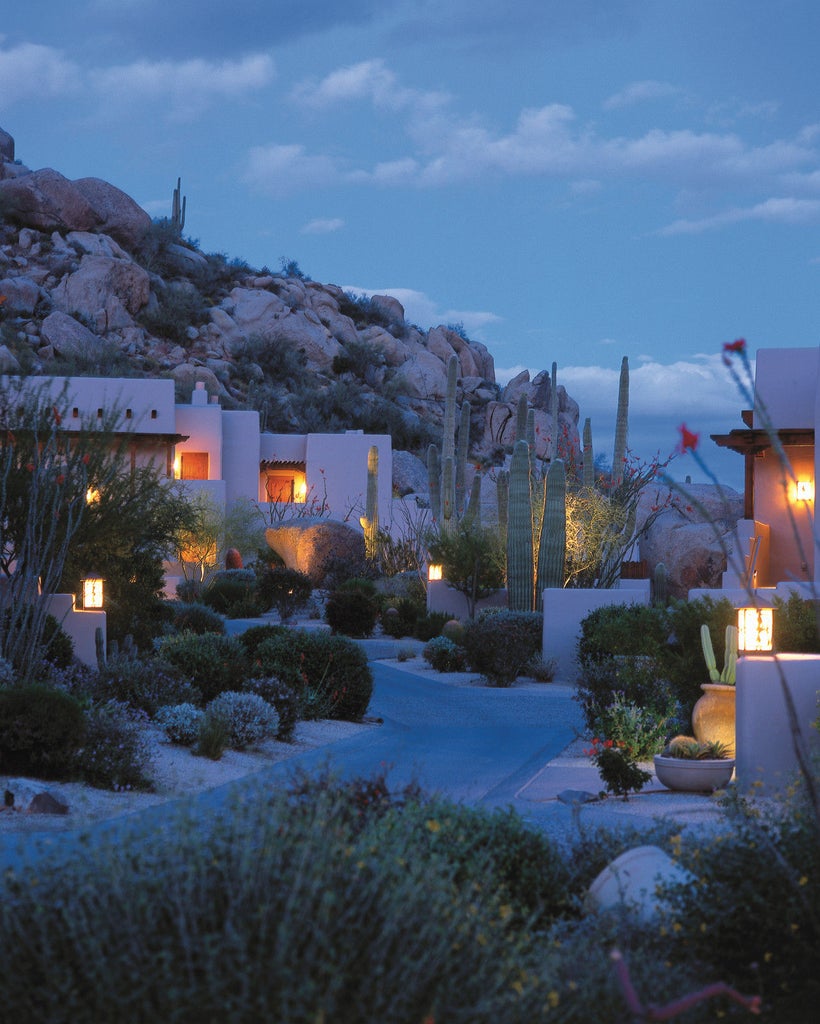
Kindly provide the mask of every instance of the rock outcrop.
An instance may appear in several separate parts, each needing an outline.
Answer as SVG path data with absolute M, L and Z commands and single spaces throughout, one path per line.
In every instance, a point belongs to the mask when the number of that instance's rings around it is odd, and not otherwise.
M 267 529 L 264 534 L 269 547 L 282 558 L 286 566 L 309 575 L 315 587 L 321 587 L 343 566 L 349 576 L 354 576 L 365 568 L 365 553 L 363 536 L 360 531 L 345 523 L 332 520 L 305 518 Z

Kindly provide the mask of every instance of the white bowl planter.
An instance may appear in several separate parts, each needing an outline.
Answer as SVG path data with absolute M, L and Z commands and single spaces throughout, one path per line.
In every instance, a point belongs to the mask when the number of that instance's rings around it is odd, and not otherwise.
M 731 780 L 735 765 L 735 759 L 693 760 L 655 755 L 654 760 L 655 773 L 658 780 L 670 790 L 694 792 L 710 792 L 725 787 Z

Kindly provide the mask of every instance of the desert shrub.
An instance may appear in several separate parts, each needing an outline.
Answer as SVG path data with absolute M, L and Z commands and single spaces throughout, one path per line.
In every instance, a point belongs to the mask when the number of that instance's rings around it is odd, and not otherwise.
M 368 637 L 372 635 L 378 616 L 378 607 L 375 597 L 359 589 L 339 589 L 329 595 L 325 607 L 325 618 L 333 632 L 355 637 Z
M 447 612 L 433 612 L 425 613 L 417 619 L 413 633 L 414 637 L 423 641 L 427 641 L 441 634 L 441 630 L 450 617 Z
M 444 625 L 441 631 L 441 635 L 457 644 L 463 645 L 465 632 L 465 624 L 459 620 L 455 619 L 449 619 Z
M 422 652 L 424 660 L 428 662 L 434 670 L 441 672 L 452 672 L 463 671 L 466 667 L 467 662 L 464 650 L 446 637 L 440 636 L 432 639 L 426 644 Z
M 773 644 L 776 651 L 794 653 L 820 653 L 820 633 L 818 626 L 820 619 L 820 602 L 802 599 L 797 592 L 792 592 L 787 600 L 778 597 L 774 597 L 773 636 Z
M 85 733 L 85 719 L 79 701 L 64 692 L 48 686 L 35 685 L 12 687 L 0 690 L 0 769 L 3 773 L 55 779 L 69 777 L 74 769 L 74 758 L 83 741 Z
M 622 693 L 616 693 L 610 704 L 601 710 L 592 732 L 596 735 L 626 746 L 631 756 L 640 761 L 649 760 L 655 754 L 660 753 L 669 734 L 669 718 L 625 699 Z
M 216 612 L 232 617 L 246 616 L 251 617 L 260 614 L 263 609 L 256 593 L 256 575 L 252 569 L 225 569 L 213 573 L 204 586 L 202 592 L 202 602 Z
M 409 645 L 405 646 L 403 645 L 398 648 L 396 654 L 397 661 L 402 663 L 414 659 L 416 655 L 416 651 L 415 648 Z
M 527 665 L 533 656 L 541 650 L 543 622 L 543 616 L 537 613 L 502 611 L 485 612 L 466 626 L 464 637 L 464 646 L 471 669 L 481 673 L 492 685 L 507 686 L 524 673 Z
M 294 682 L 290 682 L 277 676 L 266 676 L 259 678 L 252 678 L 246 681 L 244 687 L 245 692 L 256 694 L 273 707 L 278 715 L 278 727 L 275 738 L 282 742 L 292 742 L 300 710 L 299 688 Z
M 170 741 L 176 744 L 187 746 L 191 746 L 197 741 L 201 724 L 205 714 L 203 710 L 191 703 L 181 703 L 172 705 L 167 705 L 159 709 L 154 719 L 157 725 L 161 727 Z
M 0 687 L 8 686 L 13 684 L 16 677 L 14 667 L 7 659 L 0 657 Z
M 278 729 L 278 716 L 274 707 L 257 694 L 234 691 L 225 691 L 208 704 L 205 713 L 223 718 L 228 728 L 230 748 L 240 750 L 259 743 L 264 739 L 275 735 Z
M 242 632 L 237 638 L 242 645 L 249 659 L 253 660 L 261 643 L 269 639 L 286 637 L 291 634 L 285 626 L 270 624 L 253 625 Z
M 202 582 L 196 579 L 184 579 L 177 584 L 176 591 L 176 595 L 179 601 L 185 604 L 192 604 L 201 601 Z
M 686 715 L 671 686 L 662 676 L 662 666 L 649 656 L 623 656 L 587 663 L 578 679 L 574 699 L 580 704 L 587 730 L 590 734 L 616 738 L 606 733 L 607 709 L 618 700 L 639 706 L 659 720 L 666 720 L 669 734 L 676 730 Z
M 148 662 L 132 658 L 121 658 L 112 659 L 98 672 L 91 692 L 96 700 L 106 702 L 112 700 L 120 702 L 154 717 L 159 709 L 166 705 L 187 702 L 196 703 L 201 700 L 201 691 L 187 679 L 169 666 L 153 660 Z
M 694 704 L 702 695 L 699 685 L 710 681 L 702 651 L 700 635 L 701 624 L 708 624 L 717 663 L 722 666 L 725 655 L 725 626 L 737 623 L 737 611 L 726 597 L 716 601 L 709 596 L 690 601 L 674 601 L 667 610 L 666 620 L 667 624 L 668 647 L 663 659 L 664 676 L 670 683 L 676 696 L 683 706 L 685 715 L 689 715 Z
M 360 646 L 347 638 L 309 630 L 289 630 L 285 636 L 270 638 L 258 646 L 259 674 L 285 675 L 286 679 L 297 678 L 301 680 L 301 693 L 309 689 L 328 701 L 329 717 L 358 721 L 366 711 L 372 694 L 373 678 L 365 653 Z
M 200 723 L 197 739 L 191 751 L 197 756 L 202 756 L 215 761 L 220 760 L 224 752 L 230 746 L 230 730 L 229 725 L 224 716 L 213 712 L 205 713 Z
M 536 654 L 531 658 L 526 667 L 525 674 L 530 677 L 539 682 L 548 683 L 554 680 L 557 670 L 557 661 L 553 658 L 545 658 L 540 654 Z
M 664 610 L 649 605 L 629 604 L 613 604 L 596 609 L 582 620 L 578 648 L 578 662 L 582 672 L 589 666 L 608 660 L 617 655 L 644 655 L 659 660 L 666 650 L 669 628 Z M 699 640 L 696 649 L 700 650 Z
M 399 597 L 383 610 L 381 617 L 382 628 L 387 635 L 395 637 L 413 636 L 418 622 L 426 614 L 424 605 L 409 597 Z
M 256 591 L 260 607 L 264 610 L 275 608 L 283 622 L 291 618 L 293 614 L 307 603 L 312 593 L 313 586 L 309 577 L 300 571 L 282 566 L 273 566 L 264 564 L 257 571 Z
M 167 339 L 184 347 L 188 345 L 187 329 L 191 326 L 203 323 L 207 315 L 205 300 L 196 287 L 187 283 L 162 288 L 155 293 L 156 302 L 145 307 L 139 315 L 139 321 L 150 334 Z
M 242 643 L 236 638 L 210 633 L 200 635 L 184 632 L 163 638 L 157 647 L 160 660 L 167 662 L 190 680 L 201 692 L 203 701 L 207 703 L 226 690 L 234 689 L 249 672 Z
M 149 775 L 151 760 L 151 751 L 146 732 L 147 715 L 135 711 L 116 699 L 89 706 L 85 713 L 85 734 L 83 743 L 76 755 L 75 764 L 77 772 L 84 781 L 96 787 L 115 790 L 147 790 L 153 788 Z
M 174 602 L 172 624 L 175 629 L 180 632 L 189 632 L 199 634 L 209 632 L 221 634 L 225 632 L 225 626 L 223 618 L 218 612 L 202 603 L 196 602 L 190 603 Z

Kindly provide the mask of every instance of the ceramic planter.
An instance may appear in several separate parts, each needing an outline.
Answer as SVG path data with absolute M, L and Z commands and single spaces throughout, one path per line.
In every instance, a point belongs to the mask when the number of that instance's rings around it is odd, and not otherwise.
M 687 759 L 655 755 L 654 760 L 655 773 L 658 780 L 670 790 L 694 792 L 711 792 L 725 787 L 731 780 L 735 765 L 734 758 L 709 760 Z
M 731 757 L 735 754 L 735 686 L 710 683 L 701 685 L 704 695 L 695 704 L 692 714 L 692 721 L 694 736 L 700 742 L 719 742 L 725 746 Z

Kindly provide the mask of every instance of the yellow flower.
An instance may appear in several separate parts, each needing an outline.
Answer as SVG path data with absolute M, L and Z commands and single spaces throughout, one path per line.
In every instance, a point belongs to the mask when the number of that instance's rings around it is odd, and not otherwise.
M 547 1003 L 550 1008 L 556 1008 L 560 1001 L 559 993 L 555 990 L 551 990 L 547 998 Z
M 800 886 L 804 886 L 808 884 L 808 877 L 804 875 L 800 878 L 799 883 Z
M 441 827 L 440 823 L 434 819 L 428 819 L 426 823 L 427 829 L 432 833 L 436 833 L 440 831 Z

